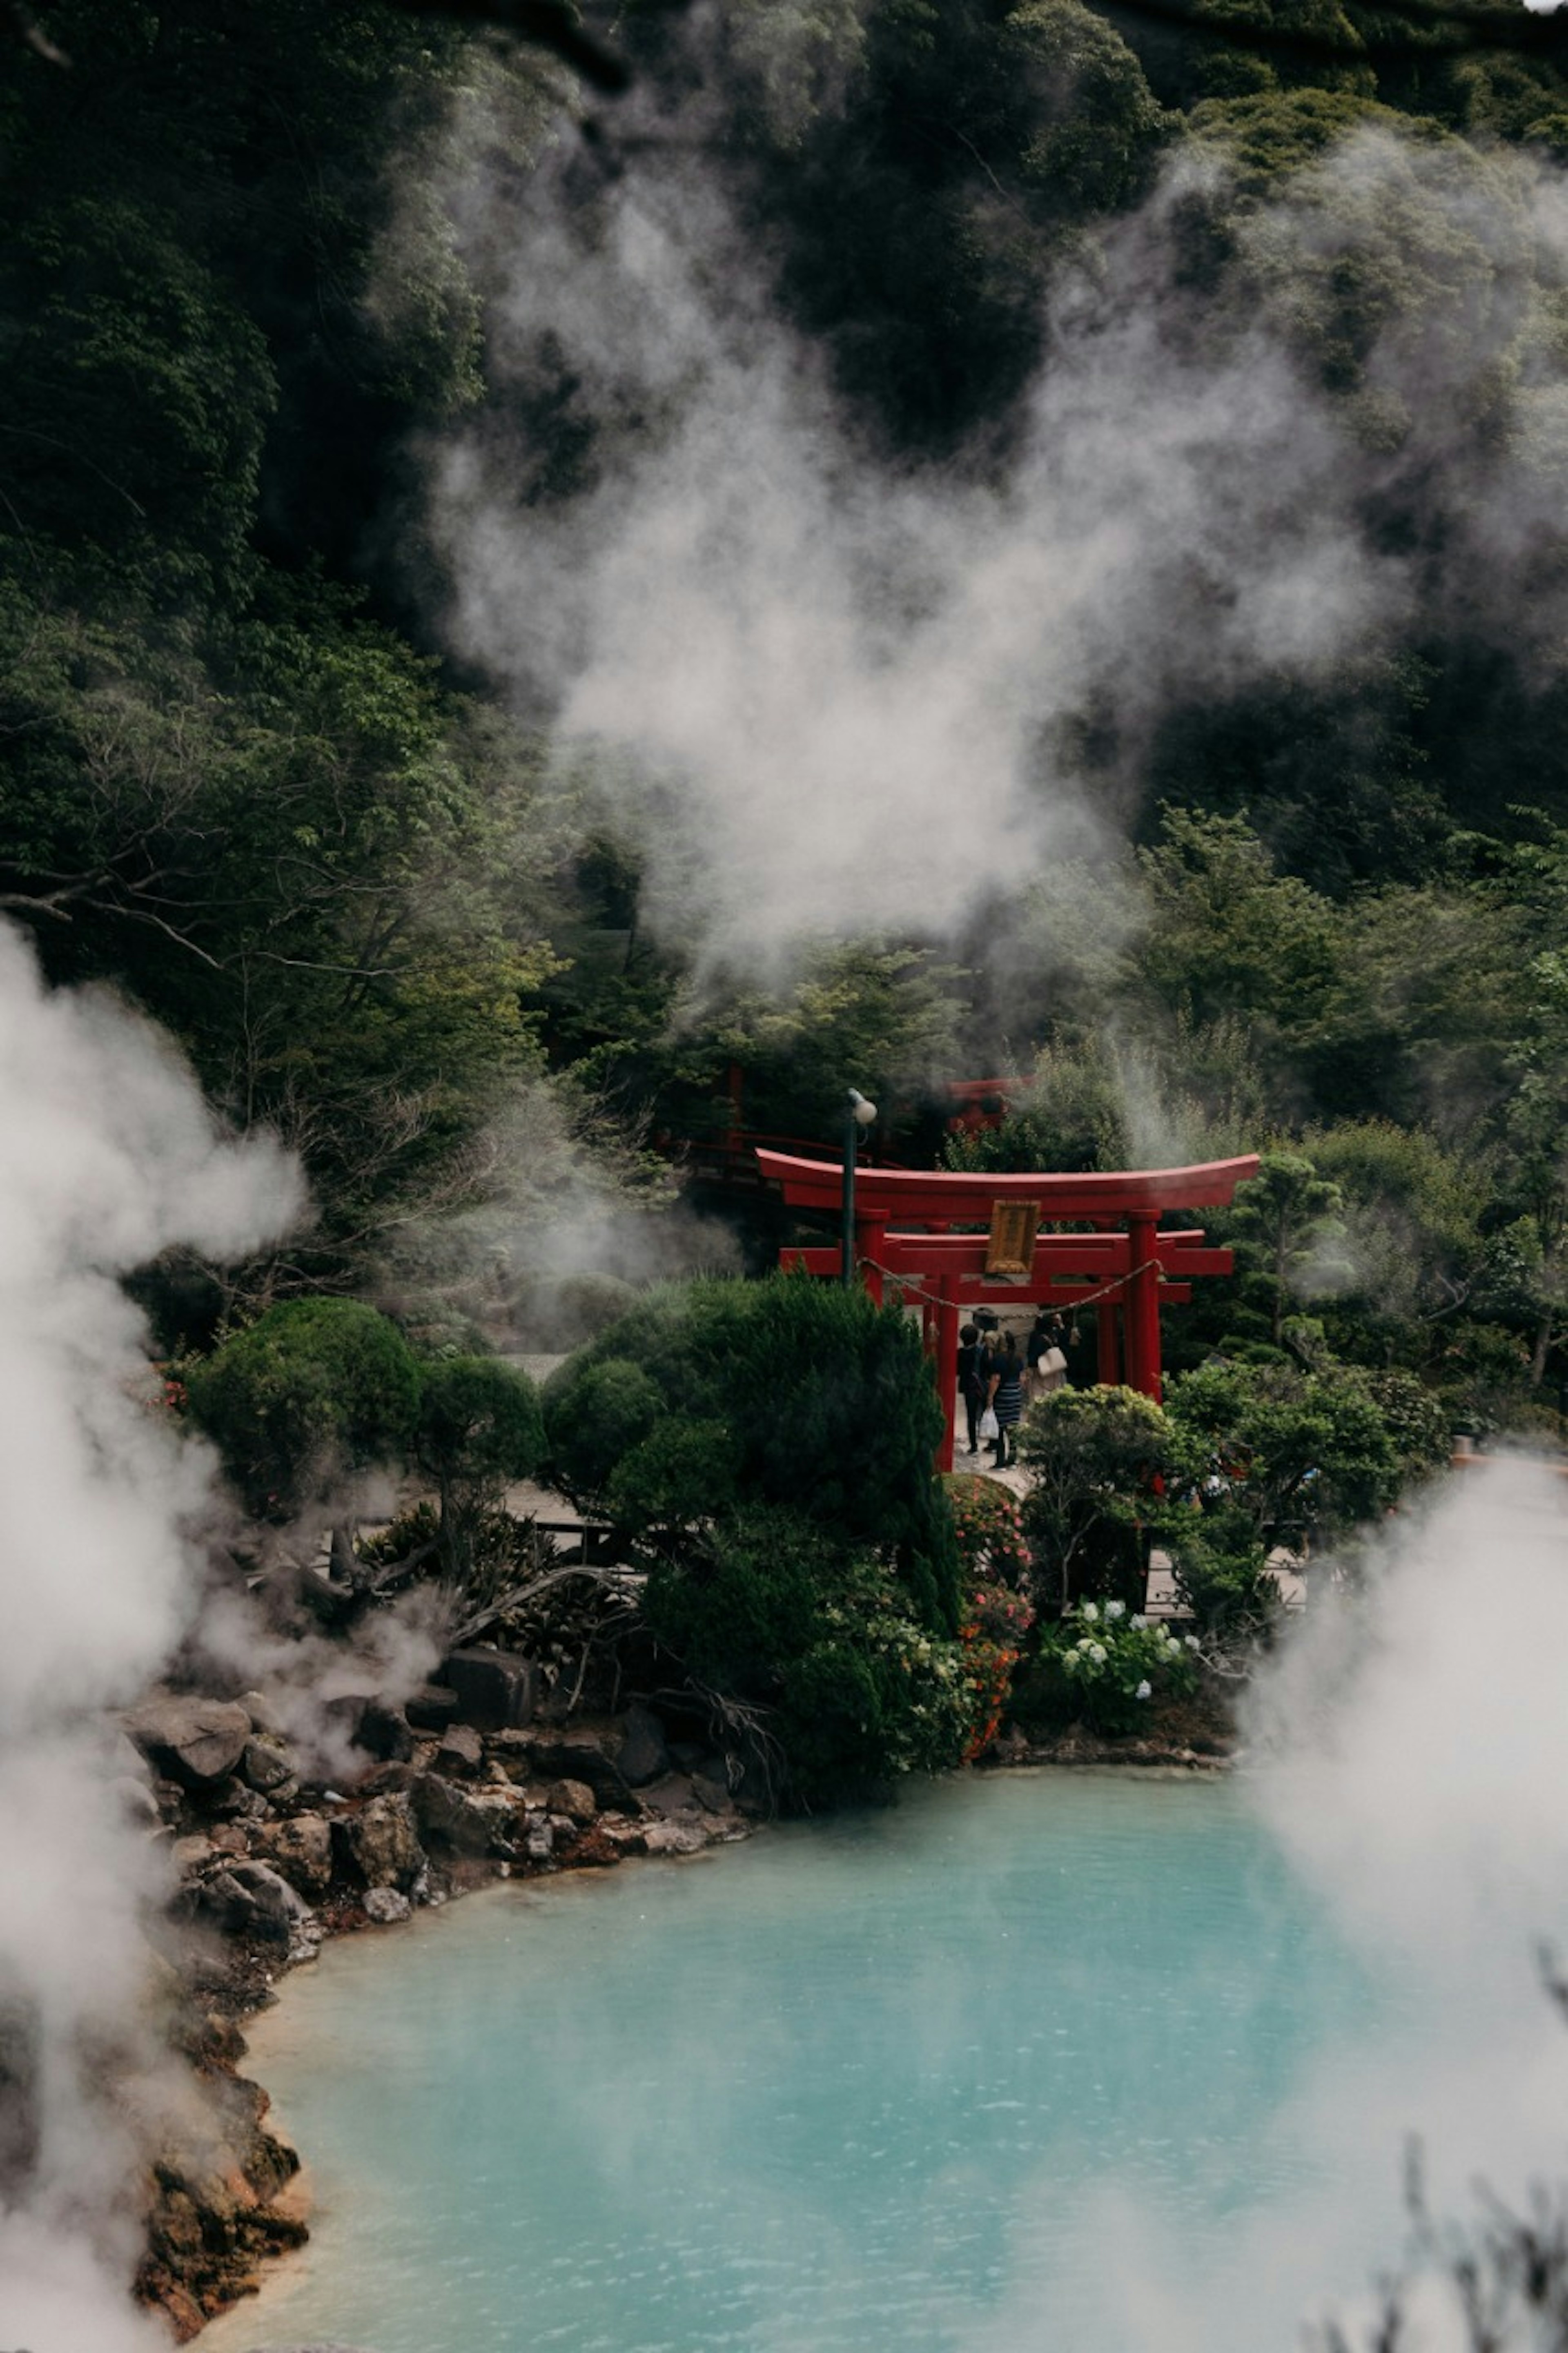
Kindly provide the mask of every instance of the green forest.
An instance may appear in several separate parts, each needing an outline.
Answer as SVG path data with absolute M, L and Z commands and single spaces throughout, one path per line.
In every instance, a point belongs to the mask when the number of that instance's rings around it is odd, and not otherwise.
M 1198 0 L 1194 30 L 1072 0 L 850 0 L 588 11 L 631 86 L 604 98 L 529 39 L 388 5 L 58 0 L 1 39 L 0 902 L 57 983 L 110 983 L 177 1039 L 226 1122 L 276 1129 L 309 1170 L 315 1219 L 284 1252 L 224 1275 L 190 1259 L 147 1282 L 163 1341 L 184 1349 L 302 1291 L 367 1298 L 426 1340 L 568 1346 L 646 1277 L 770 1263 L 777 1221 L 700 1179 L 706 1148 L 732 1126 L 831 1145 L 846 1082 L 882 1106 L 877 1149 L 909 1163 L 1110 1168 L 1263 1151 L 1265 1176 L 1216 1227 L 1241 1271 L 1170 1324 L 1178 1367 L 1215 1346 L 1414 1373 L 1462 1427 L 1558 1429 L 1568 1371 L 1568 85 L 1549 47 L 1461 44 L 1438 23 L 1317 0 L 1249 7 L 1268 41 L 1230 38 L 1231 0 Z M 721 679 L 683 765 L 717 638 L 700 585 L 716 582 L 759 666 L 753 705 Z M 1005 1124 L 963 1142 L 944 1133 L 952 1081 L 1016 1081 Z M 797 607 L 829 545 L 856 640 L 827 597 L 795 649 L 758 581 Z M 858 765 L 807 773 L 841 681 Z M 839 857 L 829 814 L 863 793 L 867 827 Z M 638 561 L 614 586 L 621 522 Z

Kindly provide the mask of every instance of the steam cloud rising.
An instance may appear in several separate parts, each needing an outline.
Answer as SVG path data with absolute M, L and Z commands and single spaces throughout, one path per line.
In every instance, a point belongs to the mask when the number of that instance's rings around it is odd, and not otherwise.
M 1568 1951 L 1568 1736 L 1562 1706 L 1562 1659 L 1548 1632 L 1559 1616 L 1564 1550 L 1564 1484 L 1543 1466 L 1517 1462 L 1468 1474 L 1425 1521 L 1402 1525 L 1364 1604 L 1317 1592 L 1304 1621 L 1251 1700 L 1248 1793 L 1348 1948 L 1385 1993 L 1374 2028 L 1354 2021 L 1317 2056 L 1256 2148 L 1260 2180 L 1292 2179 L 1232 2217 L 1222 2258 L 1196 2252 L 1110 2175 L 1087 2190 L 1080 2274 L 1065 2290 L 1068 2308 L 1095 2315 L 1094 2346 L 1161 2348 L 1161 2353 L 1244 2353 L 1301 2343 L 1302 2323 L 1371 2320 L 1371 2281 L 1400 2271 L 1408 2234 L 1401 2177 L 1408 2138 L 1419 2142 L 1429 2211 L 1443 2223 L 1478 2220 L 1477 2184 L 1525 2212 L 1531 2183 L 1561 2181 L 1568 2143 L 1568 2031 L 1540 1981 L 1539 1950 Z M 1025 2353 L 1057 2341 L 1037 2298 L 1038 2277 L 965 2345 L 965 2353 Z M 1433 2274 L 1416 2268 L 1407 2301 L 1419 2353 L 1468 2353 L 1472 2341 Z M 1278 1954 L 1274 1999 L 1286 2007 L 1303 1995 L 1288 1948 Z M 1028 2221 L 1015 2253 L 1020 2276 L 1031 2275 Z
M 1562 614 L 1530 592 L 1561 407 L 1531 307 L 1568 265 L 1563 194 L 1529 164 L 1454 159 L 1363 130 L 1241 227 L 1254 291 L 1202 304 L 1178 267 L 1183 219 L 1222 188 L 1222 164 L 1185 151 L 1140 214 L 1104 231 L 1098 268 L 1062 274 L 1018 451 L 999 479 L 879 467 L 832 395 L 822 355 L 783 323 L 713 180 L 668 160 L 585 195 L 579 164 L 542 169 L 523 203 L 478 179 L 457 196 L 467 242 L 492 282 L 494 404 L 431 458 L 434 528 L 456 585 L 451 635 L 529 708 L 551 710 L 563 760 L 578 762 L 647 860 L 649 920 L 721 964 L 770 964 L 797 936 L 882 929 L 951 930 L 983 896 L 1115 830 L 1161 712 L 1261 679 L 1302 678 L 1391 638 L 1413 614 L 1546 643 Z M 1300 338 L 1337 259 L 1399 238 L 1415 276 L 1443 245 L 1444 297 L 1412 317 L 1392 311 L 1353 399 L 1330 399 Z M 568 374 L 573 417 L 597 434 L 594 477 L 575 496 L 536 495 L 530 443 L 508 424 L 508 400 L 538 391 L 548 353 Z M 1510 440 L 1486 448 L 1471 428 L 1488 380 L 1505 356 L 1517 379 Z M 1089 716 L 1105 749 L 1087 777 L 1072 724 Z
M 165 2340 L 133 2316 L 125 2292 L 136 2248 L 136 2216 L 126 2212 L 128 2151 L 115 2141 L 93 2078 L 108 2063 L 125 2081 L 155 2061 L 140 2028 L 151 1959 L 138 1914 L 160 1891 L 153 1850 L 123 1826 L 101 1712 L 133 1700 L 181 1636 L 196 1588 L 195 1535 L 213 1512 L 209 1459 L 149 1412 L 148 1334 L 116 1278 L 178 1242 L 232 1258 L 284 1230 L 303 1205 L 296 1166 L 266 1140 L 231 1145 L 218 1137 L 189 1075 L 165 1040 L 105 994 L 48 995 L 18 934 L 0 924 L 0 2069 L 32 2073 L 22 2147 L 6 2147 L 0 2230 L 0 2339 L 52 2353 L 128 2353 Z

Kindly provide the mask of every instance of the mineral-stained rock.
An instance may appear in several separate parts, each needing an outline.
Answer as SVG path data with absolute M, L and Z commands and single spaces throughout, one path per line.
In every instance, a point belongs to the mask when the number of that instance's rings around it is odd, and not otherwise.
M 646 1825 L 621 1817 L 608 1815 L 602 1818 L 597 1827 L 600 1833 L 624 1855 L 639 1855 L 647 1852 Z
M 382 1885 L 369 1889 L 364 1899 L 363 1907 L 366 1917 L 376 1925 L 391 1925 L 402 1922 L 411 1916 L 412 1907 L 408 1897 L 392 1887 Z
M 368 1887 L 389 1886 L 405 1890 L 416 1878 L 426 1860 L 416 1829 L 409 1794 L 403 1792 L 379 1795 L 354 1812 L 336 1819 L 331 1827 L 334 1848 Z
M 639 1788 L 669 1773 L 671 1761 L 662 1723 L 652 1710 L 637 1703 L 627 1710 L 623 1742 L 615 1760 L 622 1778 L 631 1788 Z
M 584 1782 L 563 1778 L 552 1784 L 545 1793 L 545 1809 L 552 1815 L 564 1816 L 575 1824 L 584 1825 L 594 1821 L 599 1810 L 593 1790 Z
M 443 1736 L 437 1748 L 434 1763 L 436 1770 L 446 1776 L 471 1776 L 479 1773 L 484 1762 L 484 1747 L 480 1734 L 470 1725 L 459 1723 L 452 1725 Z
M 198 2099 L 184 2099 L 170 2113 L 152 2167 L 146 2252 L 135 2284 L 141 2300 L 157 2305 L 168 2315 L 183 2342 L 207 2316 L 255 2284 L 258 2259 L 299 2244 L 308 2235 L 302 2220 L 272 2202 L 298 2168 L 298 2157 L 284 2138 L 266 2125 L 267 2096 L 245 2079 L 221 2074 L 205 2081 Z
M 536 1703 L 537 1677 L 531 1662 L 481 1646 L 453 1651 L 441 1665 L 442 1681 L 457 1694 L 458 1719 L 479 1729 L 496 1731 L 521 1726 L 531 1721 Z
M 125 1729 L 156 1769 L 187 1788 L 208 1788 L 222 1781 L 238 1765 L 252 1733 L 248 1711 L 237 1704 L 190 1695 L 169 1695 L 147 1701 L 125 1716 Z
M 326 1894 L 332 1871 L 332 1841 L 330 1825 L 320 1814 L 303 1813 L 270 1828 L 264 1835 L 265 1851 L 279 1872 L 307 1898 L 319 1898 Z
M 478 1856 L 490 1852 L 510 1854 L 522 1830 L 523 1817 L 518 1800 L 509 1790 L 466 1790 L 431 1772 L 421 1776 L 411 1793 L 415 1817 L 424 1836 L 460 1854 Z

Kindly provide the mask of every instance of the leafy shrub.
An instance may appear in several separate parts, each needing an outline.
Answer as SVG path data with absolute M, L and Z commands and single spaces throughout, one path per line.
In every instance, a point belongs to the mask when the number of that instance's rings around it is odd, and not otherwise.
M 1073 1609 L 1058 1626 L 1042 1630 L 1022 1717 L 1042 1729 L 1078 1721 L 1102 1736 L 1121 1736 L 1139 1730 L 1152 1700 L 1191 1693 L 1196 1680 L 1195 1637 L 1180 1640 L 1114 1599 L 1101 1605 L 1089 1599 Z
M 1064 1609 L 1076 1595 L 1117 1594 L 1129 1608 L 1142 1602 L 1145 1558 L 1144 1523 L 1155 1479 L 1169 1472 L 1177 1456 L 1177 1439 L 1159 1404 L 1130 1388 L 1103 1386 L 1087 1389 L 1063 1388 L 1037 1402 L 1022 1425 L 1018 1453 L 1033 1480 L 1022 1511 L 1024 1529 L 1040 1573 Z
M 1183 1604 L 1208 1636 L 1226 1645 L 1269 1640 L 1283 1609 L 1278 1582 L 1268 1567 L 1268 1547 L 1246 1513 L 1233 1504 L 1205 1512 L 1192 1506 L 1173 1508 L 1160 1520 L 1159 1539 L 1170 1556 L 1176 1591 Z
M 405 1457 L 419 1408 L 420 1378 L 416 1362 L 394 1324 L 366 1304 L 340 1299 L 302 1299 L 274 1307 L 186 1371 L 191 1416 L 217 1447 L 227 1474 L 249 1510 L 260 1516 L 287 1520 L 336 1477 Z
M 917 1621 L 951 1639 L 958 1625 L 958 1564 L 950 1511 L 931 1466 L 943 1419 L 918 1335 L 898 1311 L 879 1309 L 864 1293 L 795 1275 L 754 1282 L 710 1279 L 649 1292 L 633 1311 L 556 1371 L 542 1393 L 549 1454 L 555 1480 L 582 1504 L 616 1513 L 630 1528 L 670 1527 L 678 1506 L 692 1530 L 728 1512 L 760 1504 L 780 1505 L 817 1526 L 831 1549 L 868 1550 L 892 1566 Z
M 864 1551 L 834 1544 L 806 1518 L 775 1504 L 736 1509 L 689 1544 L 654 1561 L 643 1602 L 649 1627 L 700 1682 L 745 1705 L 766 1709 L 788 1761 L 792 1796 L 807 1806 L 870 1791 L 910 1770 L 938 1770 L 957 1761 L 972 1731 L 972 1704 L 959 1643 L 936 1636 L 917 1620 L 889 1566 Z
M 544 1446 L 542 1419 L 535 1388 L 523 1373 L 496 1357 L 455 1355 L 430 1361 L 420 1367 L 421 1391 L 413 1452 L 419 1468 L 437 1482 L 442 1548 L 448 1574 L 461 1574 L 468 1562 L 478 1521 L 498 1508 L 506 1483 L 528 1476 L 537 1466 Z
M 1379 1515 L 1397 1496 L 1401 1460 L 1384 1414 L 1364 1375 L 1339 1363 L 1310 1372 L 1287 1363 L 1244 1366 L 1217 1361 L 1172 1380 L 1166 1409 L 1185 1447 L 1189 1468 L 1205 1460 L 1217 1463 L 1234 1501 L 1259 1532 L 1316 1524 L 1330 1533 L 1364 1524 Z

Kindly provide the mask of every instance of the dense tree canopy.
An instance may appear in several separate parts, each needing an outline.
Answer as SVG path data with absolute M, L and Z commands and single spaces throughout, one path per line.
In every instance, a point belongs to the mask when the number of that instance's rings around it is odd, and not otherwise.
M 551 1159 L 554 1218 L 582 1167 L 597 1200 L 642 1184 L 647 1144 L 673 1155 L 743 1126 L 827 1141 L 847 1082 L 883 1106 L 882 1150 L 934 1157 L 948 1079 L 1010 1071 L 1031 1078 L 1004 1130 L 949 1149 L 988 1165 L 1097 1165 L 1258 1145 L 1303 1157 L 1341 1198 L 1342 1247 L 1275 1262 L 1241 1217 L 1242 1293 L 1194 1303 L 1186 1338 L 1284 1348 L 1304 1312 L 1342 1356 L 1408 1369 L 1479 1422 L 1551 1396 L 1568 1367 L 1563 699 L 1563 268 L 1553 230 L 1568 90 L 1548 52 L 1448 55 L 1433 27 L 1363 63 L 1353 45 L 1389 21 L 1327 0 L 1257 6 L 1247 19 L 1350 47 L 1343 59 L 1225 40 L 1232 0 L 1209 0 L 1205 38 L 1121 23 L 1074 0 L 885 0 L 800 12 L 730 0 L 694 30 L 662 8 L 624 10 L 618 28 L 659 132 L 615 158 L 660 196 L 684 191 L 689 149 L 746 242 L 747 302 L 779 304 L 870 463 L 994 487 L 1061 366 L 1060 320 L 1119 277 L 1179 321 L 1166 361 L 1268 343 L 1335 448 L 1362 547 L 1401 584 L 1375 628 L 1319 662 L 1172 672 L 1131 725 L 1106 677 L 1050 723 L 1046 766 L 1110 819 L 1094 847 L 984 901 L 961 934 L 814 938 L 768 971 L 716 969 L 647 919 L 641 853 L 584 751 L 559 758 L 545 704 L 520 717 L 437 649 L 451 584 L 419 502 L 429 439 L 462 415 L 515 451 L 518 501 L 544 528 L 666 417 L 611 364 L 594 375 L 526 317 L 531 238 L 553 290 L 565 266 L 529 192 L 560 164 L 578 97 L 552 58 L 384 5 L 115 8 L 58 0 L 40 16 L 68 69 L 19 40 L 0 47 L 0 308 L 8 397 L 0 446 L 0 910 L 30 925 L 54 977 L 115 981 L 175 1031 L 229 1117 L 274 1123 L 307 1156 L 319 1224 L 252 1288 L 368 1284 L 435 1330 L 474 1236 L 521 1296 L 529 1155 Z M 604 184 L 580 158 L 566 192 L 590 217 Z M 544 1271 L 552 1284 L 596 1271 L 580 1250 Z M 1476 538 L 1482 506 L 1511 537 Z

